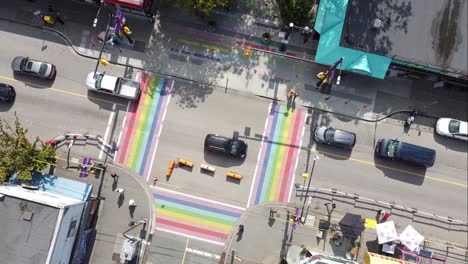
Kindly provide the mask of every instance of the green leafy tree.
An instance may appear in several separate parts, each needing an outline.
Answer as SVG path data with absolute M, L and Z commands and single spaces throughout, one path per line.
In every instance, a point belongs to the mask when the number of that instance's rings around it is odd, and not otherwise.
M 55 163 L 55 149 L 49 145 L 45 145 L 37 136 L 32 143 L 28 140 L 27 135 L 28 130 L 22 127 L 15 112 L 15 120 L 13 128 L 4 120 L 0 119 L 0 181 L 7 181 L 16 171 L 18 174 L 18 179 L 27 181 L 32 179 L 31 172 L 41 171 L 47 167 L 49 163 Z
M 301 27 L 310 26 L 314 23 L 315 15 L 315 11 L 316 7 L 314 7 L 314 1 L 310 0 L 276 0 L 279 9 L 282 22 L 284 26 L 288 26 L 291 21 L 295 25 Z
M 163 0 L 164 4 L 169 4 L 188 9 L 191 13 L 203 16 L 209 16 L 214 9 L 218 7 L 225 7 L 228 3 L 229 0 Z

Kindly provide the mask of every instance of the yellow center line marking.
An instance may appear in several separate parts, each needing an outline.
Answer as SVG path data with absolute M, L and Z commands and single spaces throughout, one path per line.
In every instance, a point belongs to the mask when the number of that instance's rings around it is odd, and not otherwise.
M 185 260 L 188 247 L 190 239 L 188 237 L 187 240 L 183 256 L 182 261 L 181 263 L 184 264 Z
M 310 149 L 303 147 L 302 146 L 303 149 L 308 150 L 309 150 L 316 153 L 328 155 L 353 161 L 361 163 L 368 165 L 375 166 L 391 170 L 400 172 L 417 176 L 432 180 L 441 182 L 461 187 L 466 188 L 468 188 L 468 185 L 438 178 L 417 173 L 400 169 L 395 168 L 384 165 L 377 164 L 371 161 L 362 160 L 348 157 L 328 152 L 313 150 L 315 149 Z
M 2 76 L 0 76 L 0 79 L 8 80 L 13 82 L 22 83 L 26 84 L 26 85 L 38 87 L 43 88 L 43 89 L 66 94 L 78 97 L 91 99 L 97 101 L 111 104 L 115 104 L 121 106 L 127 106 L 126 104 L 122 104 L 118 103 L 112 101 L 94 97 L 76 93 L 64 90 L 51 87 L 49 87 L 28 82 L 22 81 L 17 80 L 13 78 Z

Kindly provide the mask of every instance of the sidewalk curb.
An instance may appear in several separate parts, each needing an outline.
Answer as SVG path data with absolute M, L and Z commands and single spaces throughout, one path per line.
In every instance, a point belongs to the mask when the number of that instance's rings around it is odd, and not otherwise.
M 77 50 L 70 39 L 62 32 L 54 28 L 38 25 L 18 20 L 0 17 L 0 19 L 8 22 L 21 24 L 27 26 L 29 26 L 43 30 L 47 30 L 55 33 L 62 37 L 65 41 L 72 49 L 76 54 L 82 57 L 94 60 L 98 60 L 98 58 L 93 56 L 87 55 Z M 117 62 L 109 61 L 111 64 L 124 67 L 131 67 L 138 70 L 143 71 L 150 72 L 155 74 L 186 81 L 198 83 L 202 85 L 206 85 L 223 89 L 226 89 L 238 91 L 238 90 L 231 88 L 224 87 L 190 79 L 178 76 L 155 71 L 148 70 L 140 67 L 129 64 L 124 64 Z M 319 108 L 312 106 L 300 105 L 305 108 L 324 112 L 325 113 L 330 113 L 362 121 L 369 122 L 378 122 L 397 114 L 402 113 L 411 113 L 413 110 L 401 110 L 392 112 L 383 116 L 379 118 L 371 119 L 352 116 Z M 265 96 L 257 94 L 253 95 L 270 100 L 285 102 L 284 100 L 280 100 L 276 98 L 272 97 Z M 436 119 L 439 117 L 424 113 L 417 114 L 418 115 Z M 290 57 L 293 59 L 297 59 L 297 58 L 286 55 L 280 53 L 276 53 L 268 52 L 277 56 Z M 317 64 L 322 65 L 322 64 L 313 62 L 308 60 L 304 60 L 308 62 Z

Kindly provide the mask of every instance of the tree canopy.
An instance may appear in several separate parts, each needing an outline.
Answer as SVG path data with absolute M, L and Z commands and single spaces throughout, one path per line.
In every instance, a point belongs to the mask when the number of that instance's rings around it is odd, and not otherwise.
M 53 163 L 55 160 L 55 149 L 49 145 L 45 145 L 37 136 L 32 143 L 28 140 L 27 135 L 28 130 L 22 127 L 15 112 L 15 116 L 14 127 L 10 126 L 5 120 L 0 119 L 0 181 L 7 181 L 14 173 L 18 172 L 18 179 L 21 180 L 27 181 L 32 179 L 31 172 L 41 171 L 47 167 L 49 163 Z
M 313 20 L 315 15 L 313 11 L 314 1 L 310 0 L 276 0 L 280 13 L 281 19 L 284 25 L 287 26 L 292 22 L 295 25 L 300 27 L 311 26 L 314 22 Z
M 193 13 L 198 14 L 203 16 L 207 16 L 211 14 L 212 10 L 218 7 L 224 7 L 227 5 L 229 0 L 165 0 L 163 1 L 167 4 L 171 4 L 188 9 L 191 13 Z

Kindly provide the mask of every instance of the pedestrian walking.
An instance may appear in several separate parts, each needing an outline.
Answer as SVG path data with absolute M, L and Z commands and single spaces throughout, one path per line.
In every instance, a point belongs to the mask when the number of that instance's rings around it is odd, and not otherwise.
M 116 173 L 112 173 L 111 176 L 112 177 L 114 182 L 118 181 L 118 177 L 119 177 Z
M 277 210 L 272 208 L 270 208 L 270 218 L 273 218 L 277 212 Z
M 320 88 L 323 83 L 326 83 L 328 77 L 328 73 L 330 72 L 326 71 L 322 72 L 324 71 L 317 73 L 318 82 L 316 83 L 316 87 L 317 89 Z
M 293 90 L 290 90 L 288 93 L 288 99 L 291 99 L 293 103 L 294 102 L 295 102 L 296 97 L 299 95 L 298 93 Z
M 382 217 L 384 221 L 388 220 L 388 218 L 389 218 L 391 214 L 387 212 L 384 212 L 383 217 Z
M 292 100 L 292 102 L 295 102 L 296 97 L 299 95 L 297 92 L 293 91 Z
M 239 224 L 238 231 L 239 233 L 243 233 L 244 231 L 244 226 L 242 223 L 240 226 Z
M 155 186 L 158 180 L 157 176 L 156 178 L 155 176 L 153 179 L 153 186 Z

